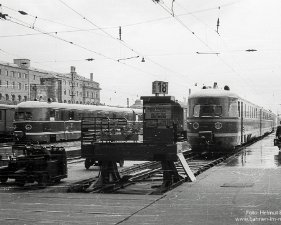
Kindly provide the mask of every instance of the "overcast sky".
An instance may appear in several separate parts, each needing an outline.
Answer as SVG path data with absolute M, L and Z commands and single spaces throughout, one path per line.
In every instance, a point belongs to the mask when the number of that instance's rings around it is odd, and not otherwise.
M 188 88 L 195 90 L 195 82 L 199 85 L 211 85 L 216 81 L 221 88 L 227 84 L 234 91 L 253 102 L 266 108 L 281 112 L 277 105 L 281 103 L 281 1 L 277 0 L 175 0 L 172 5 L 172 0 L 162 0 L 157 3 L 151 0 L 41 0 L 1 0 L 1 13 L 8 14 L 7 20 L 0 19 L 0 60 L 10 62 L 15 58 L 29 58 L 33 67 L 57 72 L 66 73 L 70 71 L 70 66 L 75 66 L 78 74 L 88 78 L 93 72 L 95 81 L 99 82 L 102 89 L 101 94 L 101 101 L 107 104 L 114 104 L 125 105 L 128 97 L 131 104 L 140 96 L 151 95 L 151 83 L 155 80 L 161 80 L 169 82 L 169 94 L 180 100 L 188 96 Z M 22 15 L 17 11 L 24 11 L 29 15 Z M 119 27 L 121 27 L 121 42 L 119 38 Z M 258 51 L 245 51 L 253 48 Z M 218 17 L 220 22 L 217 30 L 217 23 Z M 91 57 L 94 61 L 86 61 Z M 141 62 L 143 57 L 146 62 Z

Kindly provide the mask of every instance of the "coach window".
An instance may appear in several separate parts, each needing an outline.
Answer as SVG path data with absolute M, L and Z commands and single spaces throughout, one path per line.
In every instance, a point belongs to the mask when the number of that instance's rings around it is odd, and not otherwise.
M 69 120 L 74 120 L 74 111 L 69 111 Z
M 54 121 L 55 120 L 55 116 L 56 114 L 54 109 L 51 109 L 50 112 L 50 121 Z
M 241 116 L 240 111 L 240 102 L 238 102 L 238 116 L 240 117 Z

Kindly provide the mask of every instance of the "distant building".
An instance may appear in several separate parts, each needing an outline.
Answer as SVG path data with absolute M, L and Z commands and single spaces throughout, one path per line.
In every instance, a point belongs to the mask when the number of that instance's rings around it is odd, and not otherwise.
M 92 72 L 89 79 L 77 74 L 74 67 L 72 65 L 70 72 L 65 74 L 42 70 L 30 67 L 30 59 L 14 59 L 14 63 L 0 62 L 0 103 L 5 104 L 16 104 L 23 101 L 38 99 L 45 100 L 51 98 L 55 101 L 59 102 L 81 104 L 100 104 L 100 91 L 101 89 L 98 82 L 93 81 L 93 76 Z
M 142 109 L 143 108 L 143 104 L 141 100 L 139 99 L 135 100 L 135 103 L 134 104 L 129 107 L 131 108 L 135 108 Z

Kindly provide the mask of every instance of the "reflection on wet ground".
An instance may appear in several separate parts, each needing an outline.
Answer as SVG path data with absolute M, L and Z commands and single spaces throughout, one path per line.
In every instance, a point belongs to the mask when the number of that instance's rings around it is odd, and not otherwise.
M 281 151 L 280 153 L 278 147 L 274 146 L 273 147 L 273 143 L 274 135 L 272 134 L 246 148 L 236 157 L 227 163 L 225 166 L 245 167 L 250 168 L 276 168 L 280 166 L 281 166 Z

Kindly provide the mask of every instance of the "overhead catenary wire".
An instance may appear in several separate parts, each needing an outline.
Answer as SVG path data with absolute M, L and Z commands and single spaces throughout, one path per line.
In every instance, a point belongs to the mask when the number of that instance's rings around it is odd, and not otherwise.
M 167 12 L 180 24 L 194 36 L 196 37 L 196 39 L 200 41 L 203 45 L 209 49 L 212 54 L 215 52 L 210 46 L 209 46 L 207 42 L 206 42 L 202 39 L 190 28 L 178 18 L 176 14 L 173 14 L 165 4 L 166 3 L 161 4 L 158 2 L 157 2 L 160 7 Z M 229 68 L 233 73 L 237 75 L 243 79 L 244 79 L 244 77 L 228 63 L 220 56 L 219 52 L 216 52 L 216 54 L 215 54 L 223 64 Z M 250 89 L 250 91 L 254 94 L 255 94 L 253 90 Z
M 120 40 L 109 33 L 107 32 L 99 26 L 87 18 L 79 12 L 67 4 L 63 1 L 61 0 L 57 0 L 60 2 L 68 8 L 74 12 L 78 15 L 84 20 L 88 22 L 97 28 L 102 32 L 104 33 L 113 39 L 118 41 L 124 46 L 128 49 L 135 53 L 137 54 L 135 55 L 140 55 L 144 56 L 144 54 L 136 50 L 128 45 L 124 40 Z M 157 62 L 147 57 L 146 58 L 146 59 L 165 70 L 173 73 L 174 74 L 178 74 L 181 76 L 186 78 L 188 76 L 179 73 L 179 72 L 173 70 L 165 66 L 164 66 Z M 185 86 L 187 86 L 188 85 L 183 85 Z M 180 84 L 182 85 L 184 84 Z

